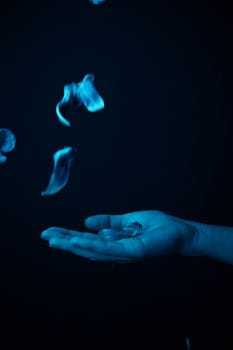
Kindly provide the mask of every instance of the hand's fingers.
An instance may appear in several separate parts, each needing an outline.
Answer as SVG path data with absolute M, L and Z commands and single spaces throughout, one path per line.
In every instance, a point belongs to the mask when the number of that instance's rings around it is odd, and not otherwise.
M 54 248 L 58 248 L 63 250 L 72 252 L 73 248 L 72 244 L 71 244 L 69 239 L 56 237 L 55 238 L 51 238 L 49 241 L 49 247 Z
M 79 248 L 86 249 L 105 255 L 111 255 L 116 257 L 133 258 L 138 257 L 138 253 L 142 252 L 142 241 L 137 238 L 131 238 L 127 239 L 127 238 L 117 241 L 111 241 L 99 239 L 93 240 L 92 239 L 75 237 L 70 240 L 70 242 L 74 247 Z
M 85 226 L 89 229 L 95 231 L 99 231 L 100 229 L 107 228 L 118 228 L 122 226 L 124 221 L 124 214 L 122 215 L 112 215 L 107 214 L 103 215 L 97 215 L 91 216 L 85 219 Z
M 73 247 L 75 246 L 71 244 L 70 240 L 57 238 L 52 238 L 49 243 L 49 246 L 52 248 L 60 249 L 65 251 L 70 252 L 81 257 L 96 261 L 109 261 L 113 262 L 126 263 L 132 261 L 129 259 L 120 257 L 104 255 L 85 249 Z
M 62 238 L 66 238 L 79 237 L 85 237 L 91 239 L 96 239 L 97 237 L 97 235 L 92 233 L 75 231 L 76 230 L 70 230 L 65 228 L 57 227 L 50 227 L 42 232 L 41 234 L 41 238 L 47 240 L 49 240 L 54 237 Z
M 139 211 L 137 212 L 132 212 L 119 215 L 109 215 L 111 214 L 97 215 L 91 216 L 85 219 L 85 225 L 89 230 L 96 231 L 107 228 L 118 229 L 126 225 L 131 224 L 137 222 L 145 228 L 149 225 L 145 225 L 150 218 L 151 221 L 151 212 L 147 211 Z M 152 214 L 155 215 L 155 213 Z
M 60 238 L 64 238 L 65 235 L 66 237 L 66 233 L 64 233 L 64 229 L 59 227 L 50 227 L 41 232 L 41 238 L 45 240 L 49 240 L 54 237 Z

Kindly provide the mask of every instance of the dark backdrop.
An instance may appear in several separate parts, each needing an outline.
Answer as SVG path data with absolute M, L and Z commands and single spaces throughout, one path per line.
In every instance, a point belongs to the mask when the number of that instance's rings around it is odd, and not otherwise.
M 56 344 L 62 338 L 81 349 L 81 339 L 108 348 L 141 341 L 144 348 L 163 349 L 185 349 L 185 335 L 190 337 L 192 349 L 210 348 L 214 344 L 223 349 L 233 342 L 230 332 L 233 324 L 225 319 L 232 314 L 232 266 L 203 258 L 162 258 L 130 265 L 117 265 L 91 262 L 63 252 L 49 249 L 40 238 L 41 231 L 49 226 L 61 226 L 82 230 L 85 217 L 98 213 L 122 213 L 135 210 L 156 209 L 192 220 L 221 225 L 233 225 L 232 204 L 233 189 L 232 90 L 232 16 L 230 7 L 210 1 L 205 2 L 107 0 L 102 6 L 94 6 L 88 1 L 26 1 L 1 3 L 0 20 L 1 50 L 0 61 L 0 92 L 1 108 L 0 127 L 10 128 L 17 137 L 16 148 L 0 168 L 1 222 L 0 236 L 1 270 L 1 296 L 0 300 L 1 336 L 29 342 L 32 347 L 46 335 Z M 62 97 L 64 84 L 81 80 L 86 73 L 94 73 L 96 87 L 104 98 L 106 107 L 103 111 L 91 115 L 83 108 L 72 111 L 70 118 L 72 128 L 65 128 L 58 120 L 55 113 L 55 105 Z M 40 193 L 47 185 L 52 168 L 52 153 L 66 145 L 77 146 L 78 154 L 71 173 L 70 181 L 64 190 L 52 197 L 41 197 Z

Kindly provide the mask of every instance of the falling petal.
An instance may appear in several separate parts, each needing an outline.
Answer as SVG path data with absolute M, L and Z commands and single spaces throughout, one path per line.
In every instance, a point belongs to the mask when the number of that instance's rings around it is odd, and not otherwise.
M 92 83 L 94 83 L 94 75 L 90 73 L 88 74 L 86 74 L 83 79 L 81 83 L 84 82 L 88 81 Z
M 76 148 L 67 146 L 55 152 L 53 156 L 54 165 L 52 174 L 50 178 L 49 183 L 45 191 L 41 192 L 42 197 L 43 196 L 53 195 L 55 194 L 65 187 L 68 182 L 70 174 L 70 170 L 71 166 L 76 154 Z
M 93 83 L 94 81 L 94 75 L 92 74 L 87 74 L 81 83 L 79 83 L 77 91 L 79 98 L 79 99 L 85 106 L 89 112 L 96 112 L 104 108 L 104 101 L 97 91 Z
M 3 163 L 5 163 L 7 159 L 7 157 L 2 154 L 1 153 L 0 151 L 0 164 Z
M 186 337 L 186 342 L 187 350 L 190 350 L 191 349 L 189 337 Z
M 107 0 L 90 0 L 90 2 L 96 5 L 100 4 L 105 2 Z
M 104 108 L 104 102 L 102 98 L 97 91 L 93 84 L 94 80 L 94 74 L 87 74 L 81 82 L 76 83 L 72 83 L 68 85 L 65 85 L 64 90 L 64 95 L 62 99 L 57 103 L 56 108 L 56 113 L 58 118 L 63 125 L 70 127 L 71 125 L 69 121 L 65 118 L 61 112 L 61 108 L 67 105 L 77 104 L 79 106 L 83 104 L 89 112 L 96 112 Z
M 64 95 L 62 99 L 56 106 L 56 113 L 58 117 L 58 118 L 64 125 L 69 127 L 71 126 L 69 121 L 67 121 L 61 113 L 60 108 L 65 105 L 71 103 L 72 100 L 75 99 L 76 93 L 76 85 L 77 84 L 73 83 L 72 84 L 64 86 Z
M 58 118 L 62 124 L 68 127 L 70 127 L 71 126 L 69 121 L 65 119 L 61 113 L 60 108 L 60 107 L 64 105 L 66 103 L 63 103 L 62 101 L 60 102 L 56 105 L 56 113 L 58 117 Z
M 138 235 L 142 233 L 142 226 L 141 224 L 137 222 L 133 222 L 133 223 L 128 224 L 124 226 L 123 227 L 122 229 L 127 232 L 128 235 L 130 236 L 134 236 Z
M 0 130 L 0 163 L 2 163 L 6 162 L 7 158 L 4 154 L 5 153 L 11 152 L 15 147 L 16 141 L 16 139 L 14 135 L 9 129 L 3 128 L 1 129 Z

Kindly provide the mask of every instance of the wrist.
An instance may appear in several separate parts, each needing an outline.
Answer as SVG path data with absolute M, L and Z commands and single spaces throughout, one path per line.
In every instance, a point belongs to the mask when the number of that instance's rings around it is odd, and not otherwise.
M 184 248 L 182 253 L 184 253 L 181 255 L 188 256 L 204 256 L 206 255 L 205 248 L 206 243 L 205 243 L 208 239 L 208 234 L 205 227 L 206 225 L 201 223 L 190 221 L 184 221 L 187 226 L 187 231 L 184 240 Z
M 184 236 L 184 242 L 182 251 L 182 255 L 187 256 L 198 256 L 207 257 L 223 261 L 228 263 L 233 264 L 233 228 L 231 227 L 211 225 L 207 224 L 190 221 L 184 221 L 186 228 Z

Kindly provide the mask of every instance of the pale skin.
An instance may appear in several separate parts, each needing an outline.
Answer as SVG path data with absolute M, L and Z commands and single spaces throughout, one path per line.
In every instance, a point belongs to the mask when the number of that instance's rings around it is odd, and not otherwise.
M 117 215 L 103 214 L 89 217 L 85 220 L 86 232 L 82 232 L 59 227 L 51 227 L 41 233 L 41 238 L 48 241 L 51 248 L 55 248 L 63 250 L 84 258 L 96 261 L 105 261 L 120 263 L 124 263 L 136 261 L 149 257 L 151 258 L 171 254 L 178 254 L 184 256 L 201 256 L 210 257 L 233 265 L 233 228 L 220 226 L 209 225 L 182 219 L 156 210 L 150 211 L 141 211 Z M 123 226 L 133 223 L 138 221 L 142 226 L 142 232 L 138 235 L 118 239 Z M 112 240 L 109 239 L 109 233 L 111 233 Z M 116 234 L 116 238 L 114 241 L 114 234 Z

